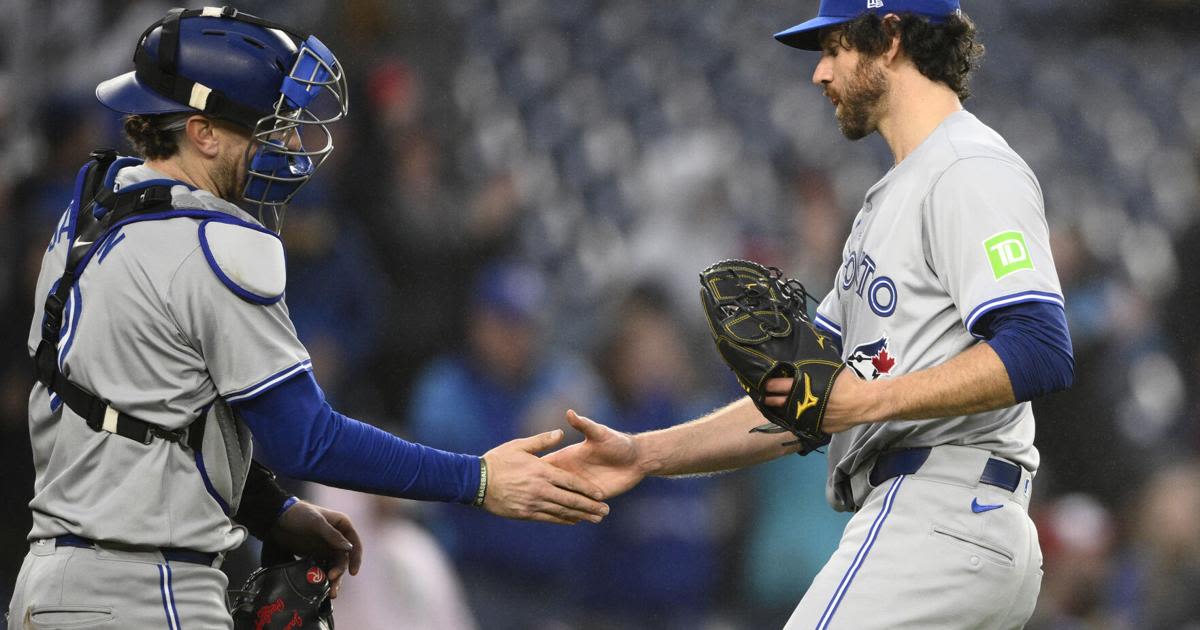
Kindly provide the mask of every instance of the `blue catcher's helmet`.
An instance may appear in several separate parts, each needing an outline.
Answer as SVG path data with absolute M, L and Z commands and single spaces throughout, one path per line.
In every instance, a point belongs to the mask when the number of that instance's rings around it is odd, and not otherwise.
M 134 51 L 135 70 L 98 84 L 95 95 L 106 106 L 121 113 L 146 115 L 186 112 L 201 113 L 238 124 L 252 133 L 247 182 L 241 196 L 261 209 L 281 210 L 333 150 L 332 137 L 326 125 L 345 116 L 348 103 L 345 76 L 334 54 L 314 36 L 301 35 L 285 27 L 230 8 L 208 8 L 193 10 L 174 9 L 144 32 Z

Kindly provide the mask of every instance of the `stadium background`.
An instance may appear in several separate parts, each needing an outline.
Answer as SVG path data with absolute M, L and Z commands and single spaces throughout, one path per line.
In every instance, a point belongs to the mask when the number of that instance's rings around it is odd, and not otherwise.
M 336 51 L 350 75 L 351 117 L 334 128 L 338 150 L 288 214 L 289 307 L 334 407 L 427 444 L 478 453 L 503 440 L 559 425 L 565 405 L 629 431 L 667 426 L 732 398 L 737 394 L 699 325 L 695 272 L 720 257 L 749 257 L 781 266 L 821 293 L 829 288 L 846 227 L 867 187 L 887 168 L 890 156 L 878 137 L 852 144 L 839 137 L 828 104 L 808 81 L 817 57 L 777 45 L 769 35 L 808 16 L 816 2 L 530 0 L 427 3 L 353 0 L 295 3 L 241 2 L 238 8 L 316 32 Z M 989 51 L 966 106 L 1004 135 L 1040 176 L 1076 351 L 1076 386 L 1036 404 L 1043 462 L 1031 511 L 1041 527 L 1046 575 L 1033 628 L 1180 628 L 1200 626 L 1200 459 L 1200 337 L 1197 333 L 1200 159 L 1200 8 L 1194 0 L 965 2 Z M 755 628 L 780 626 L 838 537 L 844 519 L 823 504 L 824 458 L 818 454 L 711 478 L 651 481 L 613 503 L 605 525 L 564 528 L 502 522 L 461 507 L 372 499 L 308 488 L 304 494 L 353 512 L 368 542 L 365 576 L 350 580 L 337 604 L 339 628 Z M 23 348 L 37 266 L 76 170 L 92 147 L 119 145 L 119 121 L 92 98 L 95 83 L 129 68 L 134 39 L 169 3 L 4 0 L 0 35 L 0 311 L 5 327 L 0 375 L 0 600 L 7 601 L 25 547 L 32 476 L 24 406 L 32 376 Z M 253 561 L 248 548 L 228 563 L 235 581 Z

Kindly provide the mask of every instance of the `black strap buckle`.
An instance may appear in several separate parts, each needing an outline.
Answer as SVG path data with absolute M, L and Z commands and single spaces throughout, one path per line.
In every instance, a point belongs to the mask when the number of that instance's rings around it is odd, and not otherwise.
M 137 197 L 134 203 L 135 210 L 141 210 L 153 206 L 171 202 L 172 196 L 169 186 L 152 186 L 143 190 Z
M 148 429 L 143 440 L 143 444 L 149 445 L 155 437 L 174 443 L 185 443 L 184 439 L 188 429 L 168 430 L 156 425 L 147 425 Z
M 90 158 L 105 163 L 110 163 L 115 160 L 118 155 L 117 150 L 110 148 L 100 148 L 92 151 L 89 155 Z
M 51 295 L 47 300 L 43 313 L 42 334 L 43 340 L 53 343 L 58 341 L 61 329 L 62 321 L 61 321 L 64 304 L 63 300 L 56 295 Z

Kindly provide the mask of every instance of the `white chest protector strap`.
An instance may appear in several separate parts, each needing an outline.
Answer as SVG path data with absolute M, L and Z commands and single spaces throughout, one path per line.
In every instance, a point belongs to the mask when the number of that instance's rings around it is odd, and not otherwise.
M 256 225 L 232 219 L 228 221 L 213 219 L 202 222 L 199 228 L 199 240 L 206 259 L 215 274 L 227 288 L 246 301 L 262 305 L 274 304 L 282 298 L 286 284 L 286 270 L 284 249 L 281 241 L 276 234 Z

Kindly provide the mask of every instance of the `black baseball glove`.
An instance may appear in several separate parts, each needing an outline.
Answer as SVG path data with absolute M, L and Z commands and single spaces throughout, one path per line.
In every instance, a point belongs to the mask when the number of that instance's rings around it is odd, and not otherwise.
M 828 443 L 830 436 L 821 431 L 821 424 L 833 382 L 845 365 L 833 343 L 813 326 L 806 311 L 808 294 L 798 281 L 782 277 L 781 270 L 742 260 L 725 260 L 714 264 L 701 272 L 701 300 L 717 349 L 757 407 L 771 423 L 752 430 L 767 433 L 791 432 L 797 439 L 784 445 L 800 445 L 799 454 L 806 454 Z M 779 377 L 795 379 L 785 406 L 771 407 L 764 404 L 766 380 Z
M 333 630 L 334 626 L 330 594 L 331 586 L 324 568 L 310 559 L 302 558 L 292 561 L 263 567 L 251 573 L 242 589 L 230 591 L 230 605 L 235 630 Z

